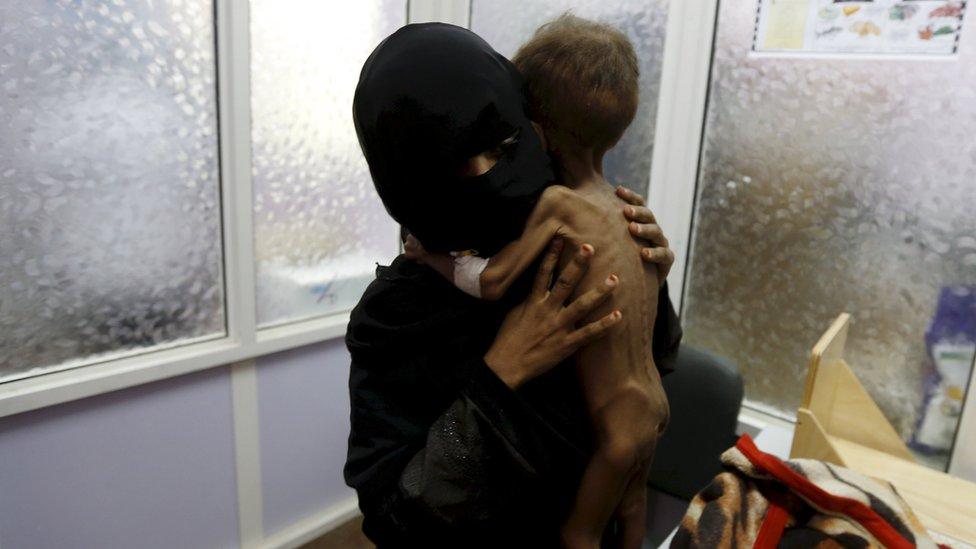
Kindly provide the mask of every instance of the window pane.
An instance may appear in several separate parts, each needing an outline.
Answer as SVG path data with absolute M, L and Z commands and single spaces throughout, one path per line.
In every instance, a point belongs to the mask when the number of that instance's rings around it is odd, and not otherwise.
M 748 399 L 792 416 L 800 400 L 810 349 L 834 317 L 845 310 L 855 316 L 847 347 L 852 367 L 904 438 L 938 447 L 934 461 L 940 462 L 950 441 L 969 369 L 965 358 L 951 359 L 952 353 L 971 353 L 976 336 L 976 193 L 972 190 L 976 172 L 976 94 L 976 40 L 962 41 L 958 58 L 951 62 L 884 59 L 750 57 L 755 13 L 740 2 L 722 2 L 720 10 L 685 310 L 686 341 L 735 358 L 744 370 Z M 919 432 L 918 420 L 936 421 Z
M 224 333 L 216 124 L 213 9 L 208 1 L 158 2 L 116 1 L 111 3 L 34 0 L 5 3 L 0 20 L 0 279 L 0 379 L 7 380 L 91 360 L 97 356 Z
M 569 10 L 578 16 L 608 23 L 625 32 L 633 43 L 640 62 L 640 102 L 636 117 L 622 139 L 605 159 L 605 175 L 613 184 L 623 184 L 642 193 L 646 193 L 649 179 L 663 50 L 669 0 L 635 1 L 631 0 L 472 0 L 471 28 L 501 53 L 509 57 L 513 56 L 521 44 L 528 40 L 539 26 Z
M 255 215 L 258 323 L 264 326 L 352 308 L 373 275 L 376 262 L 387 262 L 397 251 L 397 228 L 377 197 L 354 130 L 351 112 L 352 100 L 361 67 L 369 53 L 382 39 L 406 22 L 405 1 L 323 2 L 316 0 L 252 0 L 251 5 L 252 151 Z

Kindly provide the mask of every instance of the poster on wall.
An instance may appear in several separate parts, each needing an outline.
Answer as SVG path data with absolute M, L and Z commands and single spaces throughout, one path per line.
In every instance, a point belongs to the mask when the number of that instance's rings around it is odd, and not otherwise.
M 966 8 L 966 0 L 759 0 L 753 51 L 760 52 L 897 54 L 946 55 L 956 54 Z

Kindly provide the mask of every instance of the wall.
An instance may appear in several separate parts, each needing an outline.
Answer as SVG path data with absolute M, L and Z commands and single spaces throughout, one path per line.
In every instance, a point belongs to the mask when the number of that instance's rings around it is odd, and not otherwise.
M 262 465 L 263 520 L 265 532 L 269 535 L 278 532 L 295 521 L 354 496 L 354 492 L 345 485 L 341 474 L 346 455 L 349 420 L 348 378 L 349 358 L 342 340 L 329 342 L 284 352 L 258 360 L 259 421 Z
M 218 368 L 0 419 L 0 547 L 11 549 L 48 547 L 107 548 L 237 547 L 239 542 L 230 368 Z M 353 495 L 341 478 L 348 427 L 347 375 L 349 362 L 341 339 L 265 357 L 257 361 L 258 395 L 264 527 L 266 537 Z
M 799 404 L 811 346 L 837 315 L 847 311 L 855 317 L 847 347 L 849 363 L 896 428 L 909 441 L 927 407 L 925 396 L 932 386 L 935 372 L 925 338 L 936 317 L 961 335 L 971 330 L 963 320 L 948 321 L 947 304 L 961 302 L 976 289 L 976 196 L 971 189 L 976 173 L 976 143 L 971 134 L 976 118 L 976 33 L 966 26 L 957 56 L 945 58 L 905 58 L 898 56 L 787 57 L 750 54 L 755 24 L 755 0 L 720 3 L 683 314 L 686 341 L 732 358 L 743 367 L 748 401 L 791 416 Z M 948 436 L 925 457 L 933 464 L 944 468 Z

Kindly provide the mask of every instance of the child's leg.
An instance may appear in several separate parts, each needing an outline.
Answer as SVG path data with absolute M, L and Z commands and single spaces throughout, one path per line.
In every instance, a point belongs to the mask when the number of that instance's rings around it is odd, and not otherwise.
M 573 509 L 562 529 L 564 543 L 571 547 L 598 547 L 602 534 L 611 517 L 620 507 L 621 501 L 636 474 L 644 472 L 645 478 L 659 437 L 660 427 L 657 421 L 649 421 L 651 408 L 645 390 L 618 391 L 612 400 L 593 416 L 597 440 L 597 448 L 587 467 L 577 493 Z M 636 482 L 628 494 L 630 507 L 640 505 L 636 500 L 644 494 Z M 639 536 L 643 536 L 642 523 L 631 517 L 630 539 L 637 536 L 636 530 L 641 529 Z
M 620 527 L 619 546 L 624 549 L 636 549 L 641 547 L 646 531 L 647 480 L 651 463 L 649 459 L 631 479 L 625 490 L 614 516 L 617 520 Z
M 612 449 L 609 444 L 600 444 L 587 466 L 580 484 L 572 511 L 561 531 L 564 547 L 595 549 L 599 547 L 602 534 L 622 497 L 630 479 L 633 475 L 635 460 L 631 460 L 625 455 L 626 449 Z

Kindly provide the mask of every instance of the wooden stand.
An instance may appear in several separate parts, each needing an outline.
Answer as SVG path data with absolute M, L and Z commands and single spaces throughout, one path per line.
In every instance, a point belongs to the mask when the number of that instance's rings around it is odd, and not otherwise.
M 844 360 L 844 353 L 851 316 L 845 313 L 837 318 L 813 349 L 802 402 L 797 411 L 797 422 L 790 457 L 817 459 L 833 463 L 892 483 L 927 528 L 932 531 L 976 545 L 976 484 L 946 474 L 915 463 L 913 456 Z

